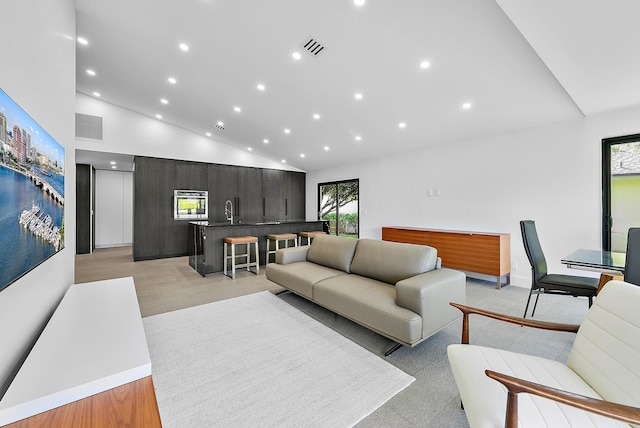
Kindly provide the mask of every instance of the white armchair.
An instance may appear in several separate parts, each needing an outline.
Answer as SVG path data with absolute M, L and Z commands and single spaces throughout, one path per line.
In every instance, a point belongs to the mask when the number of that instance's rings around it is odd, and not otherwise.
M 611 281 L 602 290 L 580 326 L 550 323 L 507 316 L 452 303 L 463 312 L 463 331 L 462 344 L 448 346 L 448 356 L 465 411 L 471 428 L 500 427 L 617 427 L 640 423 L 640 287 L 620 281 Z M 469 344 L 469 314 L 477 314 L 525 326 L 577 333 L 566 364 L 538 357 Z

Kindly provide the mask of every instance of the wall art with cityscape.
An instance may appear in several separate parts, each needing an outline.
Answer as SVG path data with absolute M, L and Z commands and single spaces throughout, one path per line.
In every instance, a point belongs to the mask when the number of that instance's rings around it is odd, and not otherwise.
M 0 88 L 0 291 L 59 251 L 64 247 L 64 148 L 57 142 L 6 93 Z

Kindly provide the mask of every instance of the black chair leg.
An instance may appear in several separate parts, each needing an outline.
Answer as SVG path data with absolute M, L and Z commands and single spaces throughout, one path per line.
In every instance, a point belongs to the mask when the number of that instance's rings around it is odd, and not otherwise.
M 534 303 L 534 305 L 531 316 L 533 317 L 534 316 L 538 301 L 540 294 L 537 294 L 536 299 Z
M 527 313 L 531 297 L 532 293 L 532 290 L 530 290 L 529 296 L 527 302 L 524 313 L 523 318 L 526 318 Z
M 593 301 L 593 296 L 588 296 L 588 303 L 589 309 L 592 305 Z

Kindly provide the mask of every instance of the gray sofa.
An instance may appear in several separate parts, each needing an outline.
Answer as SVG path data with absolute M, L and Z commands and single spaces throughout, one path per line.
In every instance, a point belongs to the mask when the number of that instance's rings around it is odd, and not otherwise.
M 330 310 L 398 343 L 388 354 L 401 345 L 413 347 L 460 317 L 460 313 L 449 305 L 449 301 L 464 302 L 466 277 L 462 272 L 440 268 L 436 249 L 427 246 L 398 243 L 367 239 L 356 239 L 325 235 L 315 237 L 310 246 L 295 247 L 279 250 L 276 254 L 276 262 L 266 265 L 266 276 L 271 281 Z

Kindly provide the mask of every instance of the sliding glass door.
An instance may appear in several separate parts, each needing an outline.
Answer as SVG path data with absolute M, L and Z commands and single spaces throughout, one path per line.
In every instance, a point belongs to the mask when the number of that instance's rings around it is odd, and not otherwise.
M 603 150 L 602 154 L 603 170 L 603 249 L 618 252 L 626 252 L 627 236 L 629 227 L 640 227 L 640 134 L 613 138 L 603 140 Z
M 329 222 L 330 234 L 355 238 L 359 238 L 359 179 L 323 183 L 318 184 L 318 218 Z

